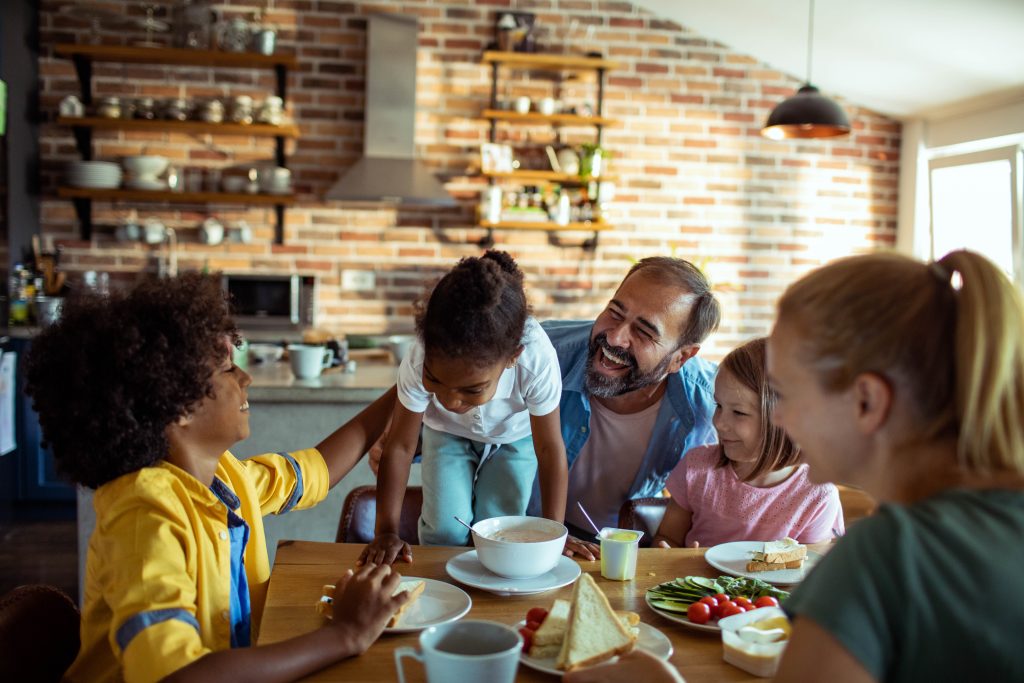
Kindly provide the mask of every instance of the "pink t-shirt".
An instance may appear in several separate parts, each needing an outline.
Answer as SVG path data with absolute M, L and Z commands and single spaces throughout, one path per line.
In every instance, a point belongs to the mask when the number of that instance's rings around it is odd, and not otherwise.
M 801 464 L 784 482 L 765 488 L 756 487 L 740 480 L 731 466 L 718 467 L 719 445 L 693 447 L 671 473 L 665 485 L 678 505 L 692 512 L 691 528 L 685 539 L 685 545 L 691 545 L 695 540 L 704 548 L 731 541 L 768 541 L 791 537 L 802 543 L 824 542 L 833 539 L 833 530 L 840 535 L 846 532 L 837 488 L 831 484 L 812 484 L 807 477 L 807 464 Z

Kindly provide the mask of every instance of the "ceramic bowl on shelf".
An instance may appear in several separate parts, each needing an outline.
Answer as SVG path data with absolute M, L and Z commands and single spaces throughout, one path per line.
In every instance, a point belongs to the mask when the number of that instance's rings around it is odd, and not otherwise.
M 137 155 L 123 157 L 122 164 L 126 172 L 130 173 L 133 177 L 140 178 L 154 179 L 166 170 L 169 164 L 169 160 L 166 157 L 154 155 Z
M 257 362 L 269 364 L 280 360 L 283 356 L 284 348 L 277 344 L 261 343 L 250 343 L 248 349 L 250 357 Z
M 113 189 L 120 186 L 122 178 L 122 170 L 116 163 L 100 161 L 76 161 L 68 164 L 66 168 L 66 179 L 70 185 L 81 188 L 100 189 Z

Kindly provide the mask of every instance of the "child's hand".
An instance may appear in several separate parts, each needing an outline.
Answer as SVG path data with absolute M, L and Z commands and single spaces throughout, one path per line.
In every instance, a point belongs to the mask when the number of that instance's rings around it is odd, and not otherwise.
M 384 445 L 388 436 L 388 431 L 386 430 L 370 448 L 368 452 L 368 463 L 371 470 L 375 476 L 378 475 L 378 471 L 383 451 Z
M 571 558 L 577 556 L 581 559 L 590 560 L 592 561 L 600 558 L 600 547 L 596 544 L 578 539 L 568 535 L 563 553 L 564 555 Z
M 379 636 L 394 613 L 410 599 L 407 591 L 395 596 L 391 596 L 400 583 L 401 576 L 388 565 L 367 565 L 353 572 L 349 570 L 335 585 L 333 619 L 329 627 L 337 629 L 345 640 L 351 653 L 359 654 L 365 651 Z
M 365 564 L 389 565 L 398 560 L 408 563 L 412 563 L 412 554 L 410 546 L 396 534 L 386 533 L 377 535 L 371 543 L 366 546 L 360 555 L 356 565 L 361 566 Z

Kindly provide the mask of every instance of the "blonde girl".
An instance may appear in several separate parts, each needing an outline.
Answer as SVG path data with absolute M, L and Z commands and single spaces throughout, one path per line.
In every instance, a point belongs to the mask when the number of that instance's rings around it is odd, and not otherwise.
M 720 443 L 692 448 L 672 472 L 665 486 L 673 496 L 654 541 L 660 547 L 687 546 L 709 546 L 737 540 L 774 540 L 789 536 L 805 543 L 823 542 L 843 533 L 844 525 L 838 493 L 833 484 L 814 484 L 808 480 L 807 466 L 799 463 L 799 449 L 769 418 L 776 399 L 768 384 L 766 369 L 766 339 L 759 337 L 737 348 L 724 357 L 716 377 L 714 397 L 716 405 L 713 420 Z

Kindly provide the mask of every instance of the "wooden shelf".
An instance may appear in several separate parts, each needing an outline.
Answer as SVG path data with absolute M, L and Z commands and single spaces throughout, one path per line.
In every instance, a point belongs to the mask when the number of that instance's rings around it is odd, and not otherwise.
M 85 199 L 99 201 L 158 202 L 200 204 L 233 204 L 279 206 L 292 206 L 296 200 L 293 194 L 283 195 L 207 192 L 176 192 L 161 190 L 99 189 L 81 188 L 63 186 L 58 189 L 58 197 L 70 199 Z
M 55 54 L 60 57 L 82 58 L 96 62 L 147 63 L 158 65 L 183 65 L 273 69 L 278 66 L 293 69 L 299 65 L 295 56 L 282 54 L 266 55 L 249 52 L 230 52 L 215 50 L 202 50 L 175 48 L 160 48 L 114 45 L 57 44 Z
M 605 117 L 595 116 L 584 116 L 572 114 L 561 114 L 547 115 L 531 112 L 523 114 L 514 111 L 494 109 L 485 109 L 482 114 L 483 118 L 496 121 L 500 120 L 520 124 L 577 126 L 603 126 L 616 125 L 619 121 Z
M 617 179 L 613 176 L 589 177 L 582 177 L 578 175 L 561 173 L 553 171 L 537 170 L 516 170 L 508 172 L 502 172 L 490 171 L 481 173 L 484 177 L 525 182 L 547 182 L 578 185 L 585 185 L 591 182 L 613 182 Z
M 494 230 L 533 230 L 549 232 L 566 231 L 575 231 L 598 232 L 611 229 L 610 225 L 602 221 L 580 222 L 569 223 L 564 225 L 546 221 L 524 221 L 514 222 L 510 221 L 496 222 L 482 221 L 478 223 L 478 227 Z
M 601 58 L 581 56 L 534 53 L 527 53 L 500 51 L 484 51 L 482 61 L 486 63 L 494 63 L 512 66 L 531 67 L 553 69 L 610 69 L 620 67 L 619 63 Z
M 168 132 L 189 134 L 244 135 L 258 137 L 275 137 L 298 138 L 300 129 L 294 124 L 270 125 L 266 124 L 210 123 L 202 121 L 154 120 L 92 117 L 59 117 L 56 124 L 69 127 L 83 127 L 99 130 L 110 130 Z

